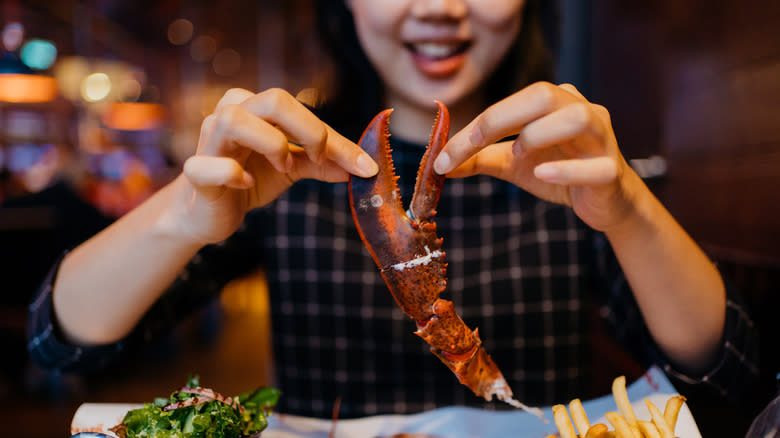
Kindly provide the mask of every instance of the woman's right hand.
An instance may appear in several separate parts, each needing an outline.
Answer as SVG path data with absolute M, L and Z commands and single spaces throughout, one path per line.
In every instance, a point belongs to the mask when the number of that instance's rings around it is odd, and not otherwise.
M 350 173 L 365 177 L 371 176 L 377 172 L 376 163 L 354 143 L 339 134 L 318 118 L 290 94 L 280 89 L 270 89 L 257 94 L 241 89 L 231 89 L 222 97 L 213 114 L 204 118 L 196 153 L 185 162 L 183 174 L 176 183 L 180 188 L 177 197 L 181 202 L 169 219 L 185 237 L 201 244 L 214 243 L 225 239 L 236 230 L 250 209 L 268 204 L 300 179 L 311 178 L 328 182 L 346 182 Z

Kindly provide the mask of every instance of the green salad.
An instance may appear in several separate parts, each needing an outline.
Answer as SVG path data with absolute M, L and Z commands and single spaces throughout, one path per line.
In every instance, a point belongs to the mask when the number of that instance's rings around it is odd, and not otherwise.
M 273 388 L 260 388 L 246 392 L 234 397 L 226 397 L 208 388 L 200 387 L 199 378 L 195 376 L 188 379 L 184 387 L 172 393 L 169 398 L 158 398 L 152 403 L 147 403 L 141 408 L 129 411 L 120 424 L 111 429 L 115 433 L 122 438 L 225 438 L 258 437 L 268 424 L 267 418 L 278 401 L 280 392 Z

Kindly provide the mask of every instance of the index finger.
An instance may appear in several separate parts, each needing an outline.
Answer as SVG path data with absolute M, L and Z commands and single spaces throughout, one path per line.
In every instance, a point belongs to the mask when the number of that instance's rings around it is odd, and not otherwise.
M 579 100 L 574 94 L 553 84 L 545 82 L 539 82 L 529 86 L 514 94 L 492 105 L 483 112 L 479 116 L 451 138 L 437 158 L 434 167 L 438 174 L 445 174 L 464 162 L 470 157 L 485 147 L 508 136 L 516 134 L 527 124 L 569 103 Z
M 303 147 L 306 154 L 312 161 L 321 164 L 326 158 L 332 160 L 349 172 L 365 177 L 371 176 L 376 173 L 377 169 L 376 165 L 367 154 L 354 143 L 342 136 L 321 120 L 300 102 L 284 90 L 278 89 L 269 89 L 244 101 L 240 104 L 251 113 L 273 124 L 293 141 Z
M 215 109 L 219 109 L 222 107 L 229 105 L 236 105 L 240 104 L 255 95 L 251 91 L 241 88 L 231 88 L 221 97 L 217 104 Z

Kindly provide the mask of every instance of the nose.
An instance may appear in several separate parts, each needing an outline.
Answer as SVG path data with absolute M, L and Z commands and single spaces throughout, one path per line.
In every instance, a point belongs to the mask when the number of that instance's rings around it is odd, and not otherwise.
M 416 18 L 424 20 L 459 20 L 466 16 L 468 9 L 465 0 L 415 0 L 410 13 Z

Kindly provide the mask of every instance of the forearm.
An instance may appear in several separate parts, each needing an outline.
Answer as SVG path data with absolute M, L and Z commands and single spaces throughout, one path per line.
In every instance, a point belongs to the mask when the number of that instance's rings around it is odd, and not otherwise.
M 657 344 L 673 362 L 684 369 L 694 372 L 701 370 L 710 364 L 719 346 L 725 322 L 725 289 L 720 274 L 710 260 L 663 206 L 634 174 L 637 189 L 635 207 L 621 225 L 605 231 L 630 285 L 649 330 Z
M 75 343 L 87 345 L 105 344 L 117 341 L 129 333 L 143 315 L 166 289 L 201 246 L 178 233 L 169 213 L 184 182 L 179 178 L 112 225 L 68 254 L 62 263 L 53 289 L 53 306 L 57 320 L 65 336 Z

